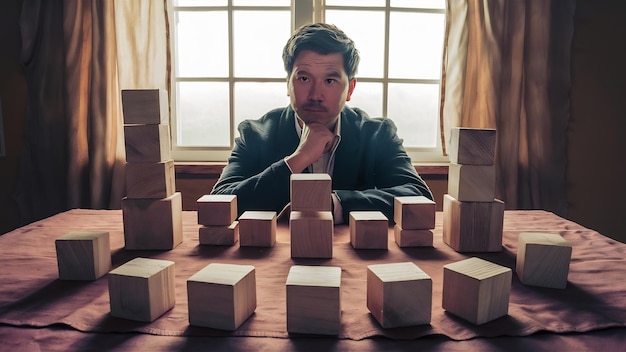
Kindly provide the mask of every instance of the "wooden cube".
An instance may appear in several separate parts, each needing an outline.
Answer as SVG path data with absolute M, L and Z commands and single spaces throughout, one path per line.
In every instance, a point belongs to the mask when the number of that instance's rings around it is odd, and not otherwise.
M 448 193 L 459 201 L 466 202 L 492 202 L 495 196 L 495 166 L 491 165 L 466 165 L 449 163 L 448 186 Z
M 567 279 L 569 271 L 572 249 L 571 245 L 563 238 L 559 234 L 524 232 L 519 234 L 516 264 L 516 272 L 521 282 L 527 285 L 564 289 L 567 285 Z
M 329 211 L 307 212 L 291 211 L 289 221 L 291 240 L 291 258 L 332 258 L 333 240 L 334 226 L 332 213 Z
M 443 274 L 443 296 L 442 307 L 447 311 L 477 325 L 491 321 L 508 314 L 509 299 L 512 279 L 512 269 L 475 257 L 467 259 L 445 265 Z
M 230 226 L 199 226 L 199 245 L 233 245 L 239 241 L 239 230 L 238 221 L 234 221 Z
M 388 249 L 388 237 L 389 223 L 387 218 L 381 211 L 353 211 L 349 213 L 349 219 L 350 239 L 352 246 L 356 249 Z
M 332 183 L 330 175 L 323 173 L 303 173 L 299 174 L 292 174 L 290 179 L 291 201 L 291 211 L 331 211 L 331 204 L 332 200 L 331 193 Z
M 495 199 L 491 202 L 460 202 L 448 194 L 444 195 L 443 214 L 443 241 L 457 252 L 498 252 L 502 250 L 502 234 L 504 214 L 504 204 L 501 200 Z
M 124 125 L 126 157 L 126 162 L 137 162 L 150 163 L 163 162 L 171 159 L 171 147 L 169 125 L 163 124 L 157 125 Z
M 331 335 L 338 335 L 341 327 L 341 268 L 329 266 L 296 266 L 291 266 L 286 283 L 287 329 L 288 333 L 297 333 Z
M 369 265 L 367 269 L 367 306 L 369 310 L 383 328 L 403 327 L 430 323 L 432 307 L 432 279 L 413 262 L 402 262 L 400 263 L 392 263 Z
M 125 249 L 130 250 L 170 250 L 179 245 L 182 241 L 183 234 L 182 221 L 182 198 L 180 192 L 176 192 L 172 196 L 161 199 L 133 199 L 126 197 L 122 199 L 122 207 L 124 231 Z
M 239 224 L 240 246 L 271 247 L 275 244 L 277 223 L 276 212 L 270 211 L 245 211 L 239 218 Z
M 169 111 L 168 94 L 167 90 L 161 89 L 126 89 L 121 91 L 124 124 L 167 124 L 169 121 Z
M 248 265 L 213 263 L 208 265 L 190 277 L 187 281 L 188 307 L 189 323 L 191 325 L 233 331 L 239 328 L 254 312 L 257 306 L 255 270 L 254 266 Z
M 144 258 L 138 257 L 109 272 L 108 279 L 111 315 L 115 317 L 146 322 L 151 322 L 175 306 L 175 267 L 172 261 Z
M 468 128 L 453 127 L 450 132 L 450 142 L 448 150 L 451 163 L 471 165 L 493 165 L 495 160 L 496 134 L 496 129 L 490 129 Z
M 175 180 L 175 174 L 174 161 L 171 159 L 165 162 L 147 163 L 140 163 L 128 162 L 125 167 L 126 195 L 129 198 L 150 198 L 157 199 L 169 197 L 176 191 Z
M 237 217 L 237 195 L 219 194 L 215 194 L 213 195 L 202 195 L 197 201 L 197 206 L 198 224 L 214 226 L 228 226 L 233 223 Z
M 399 247 L 433 247 L 433 232 L 430 230 L 410 230 L 402 229 L 397 223 L 394 227 L 394 235 L 395 241 Z
M 436 206 L 435 202 L 424 196 L 403 196 L 403 197 L 394 197 L 394 220 L 397 225 L 406 230 L 414 230 L 433 229 L 435 226 L 435 220 Z
M 73 231 L 65 234 L 55 240 L 59 278 L 61 280 L 95 280 L 108 273 L 111 268 L 111 261 L 110 240 L 108 232 L 84 231 Z

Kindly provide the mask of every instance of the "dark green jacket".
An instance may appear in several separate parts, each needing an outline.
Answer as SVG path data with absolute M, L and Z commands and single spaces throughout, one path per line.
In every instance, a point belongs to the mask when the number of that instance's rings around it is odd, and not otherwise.
M 344 221 L 348 221 L 349 211 L 362 210 L 380 210 L 393 222 L 393 202 L 395 196 L 410 196 L 423 195 L 432 200 L 433 196 L 426 184 L 416 172 L 396 132 L 396 128 L 392 120 L 380 118 L 370 118 L 360 109 L 345 107 L 341 113 L 341 141 L 335 153 L 334 170 L 332 177 L 332 188 L 340 200 L 343 211 Z M 279 213 L 290 200 L 290 170 L 283 159 L 294 151 L 300 142 L 295 127 L 295 114 L 291 106 L 273 110 L 257 120 L 245 120 L 239 126 L 239 135 L 228 162 L 211 194 L 236 194 L 239 214 L 247 210 L 272 210 Z

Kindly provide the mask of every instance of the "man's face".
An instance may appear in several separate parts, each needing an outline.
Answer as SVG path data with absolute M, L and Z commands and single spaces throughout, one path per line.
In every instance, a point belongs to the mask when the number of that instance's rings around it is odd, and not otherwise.
M 305 124 L 315 122 L 328 125 L 338 116 L 346 101 L 349 101 L 357 80 L 349 80 L 344 68 L 343 57 L 342 53 L 334 53 L 326 55 L 322 55 L 315 52 L 306 50 L 301 52 L 295 60 L 293 70 L 288 80 L 288 93 L 292 106 Z

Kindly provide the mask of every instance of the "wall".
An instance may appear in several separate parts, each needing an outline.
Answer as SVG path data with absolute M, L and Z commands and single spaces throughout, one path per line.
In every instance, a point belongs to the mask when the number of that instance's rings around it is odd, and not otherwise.
M 568 160 L 567 181 L 570 219 L 626 243 L 626 217 L 621 212 L 621 200 L 626 199 L 624 149 L 620 142 L 626 126 L 626 110 L 623 105 L 626 100 L 626 20 L 626 2 L 622 0 L 577 0 L 572 59 L 571 120 L 568 133 Z M 7 156 L 0 159 L 0 234 L 17 227 L 18 215 L 13 195 L 16 188 L 19 156 L 22 151 L 26 103 L 26 90 L 23 70 L 19 62 L 20 39 L 18 21 L 22 0 L 1 0 L 0 5 L 0 94 L 2 101 Z M 177 187 L 183 194 L 183 201 L 187 209 L 195 207 L 194 201 L 210 189 L 215 181 L 215 176 L 182 173 L 177 176 Z M 447 180 L 425 178 L 439 202 L 447 186 Z
M 626 2 L 622 0 L 578 0 L 575 19 L 575 29 L 572 48 L 572 69 L 571 114 L 568 133 L 568 164 L 567 175 L 569 210 L 569 218 L 585 226 L 626 243 L 626 217 L 623 212 L 626 195 L 626 173 L 624 135 L 626 128 Z

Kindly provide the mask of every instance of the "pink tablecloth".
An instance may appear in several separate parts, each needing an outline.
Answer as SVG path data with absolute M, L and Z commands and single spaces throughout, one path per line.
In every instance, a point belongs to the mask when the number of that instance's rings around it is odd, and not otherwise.
M 198 241 L 197 213 L 188 211 L 183 212 L 184 242 L 172 251 L 128 251 L 123 248 L 122 211 L 76 209 L 56 215 L 0 236 L 0 324 L 18 327 L 52 327 L 62 324 L 79 331 L 96 333 L 127 332 L 178 337 L 246 336 L 287 338 L 286 324 L 285 281 L 291 265 L 329 265 L 342 267 L 342 327 L 338 338 L 356 341 L 379 336 L 395 340 L 409 340 L 427 337 L 434 338 L 445 336 L 453 340 L 466 340 L 478 337 L 524 336 L 544 331 L 560 334 L 626 326 L 626 245 L 610 239 L 596 232 L 545 211 L 506 211 L 504 225 L 504 247 L 502 252 L 461 254 L 456 252 L 442 242 L 442 214 L 438 212 L 434 237 L 434 248 L 399 248 L 394 241 L 390 228 L 389 250 L 354 250 L 349 243 L 349 232 L 346 226 L 336 226 L 333 259 L 291 259 L 287 224 L 280 222 L 276 245 L 272 248 L 259 248 L 232 246 L 199 246 Z M 518 234 L 523 231 L 537 231 L 559 233 L 574 246 L 567 289 L 550 289 L 522 285 L 514 273 L 510 298 L 509 315 L 477 327 L 445 312 L 441 306 L 443 265 L 473 256 L 482 258 L 514 269 Z M 111 238 L 112 259 L 114 268 L 135 257 L 146 257 L 170 260 L 176 262 L 176 306 L 151 324 L 110 317 L 107 276 L 91 282 L 58 281 L 58 276 L 54 240 L 62 235 L 73 230 L 109 231 Z M 186 279 L 211 262 L 251 264 L 256 268 L 257 292 L 257 310 L 238 330 L 231 332 L 188 326 Z M 412 261 L 433 278 L 432 320 L 430 325 L 391 329 L 382 329 L 370 314 L 366 306 L 366 268 L 369 264 Z

